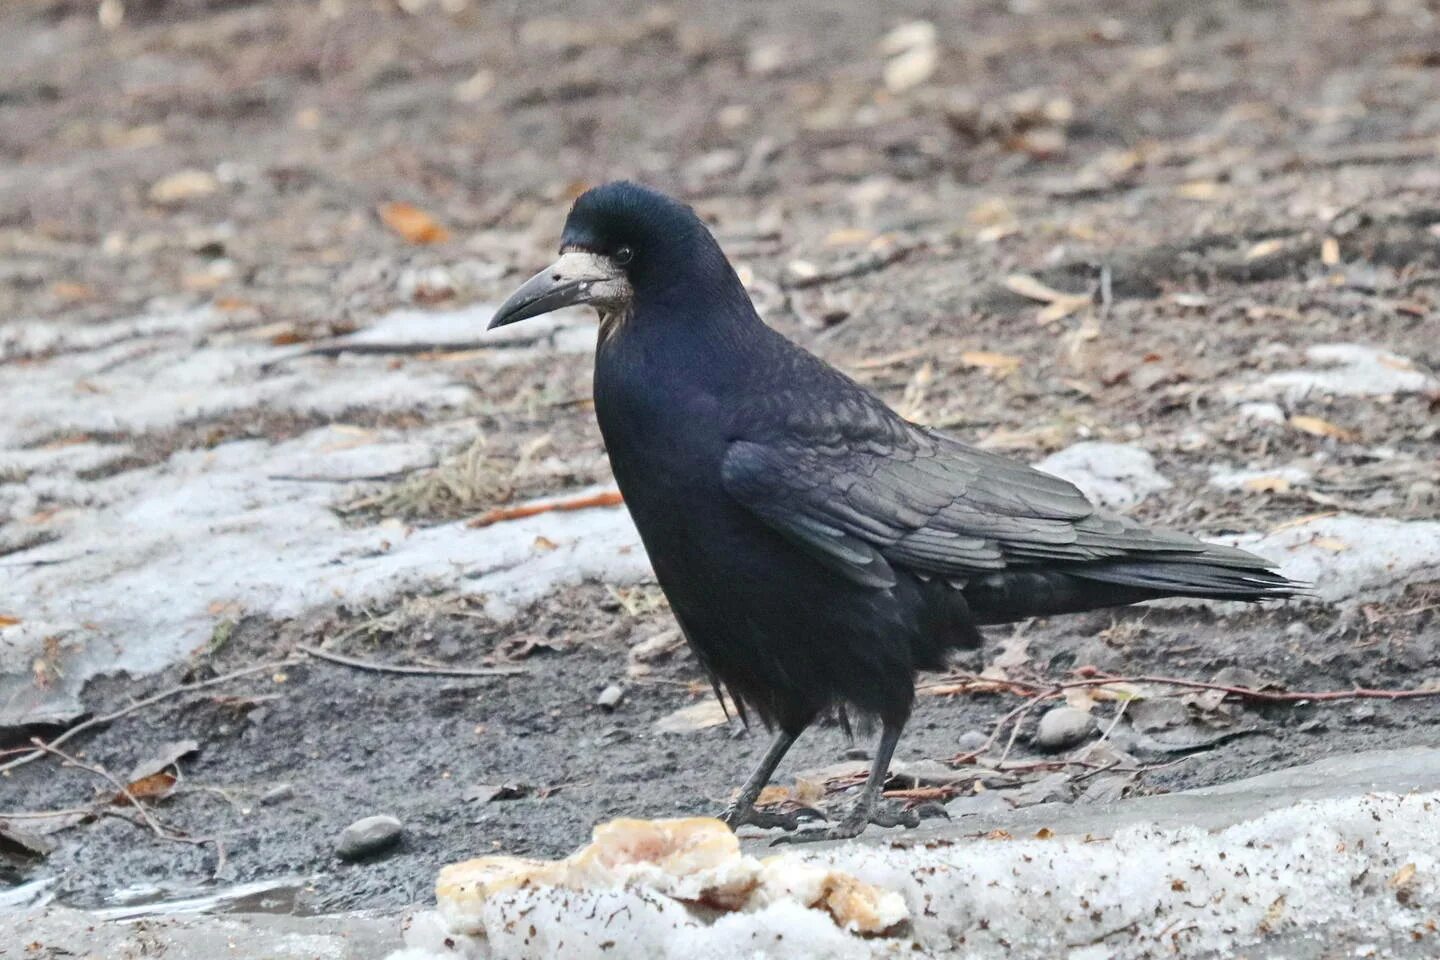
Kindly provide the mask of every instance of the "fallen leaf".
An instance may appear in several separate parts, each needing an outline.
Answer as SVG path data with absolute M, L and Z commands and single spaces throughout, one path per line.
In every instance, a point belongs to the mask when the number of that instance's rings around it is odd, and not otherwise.
M 482 68 L 469 78 L 456 84 L 452 89 L 452 98 L 459 103 L 475 103 L 485 98 L 493 89 L 495 85 L 495 77 L 492 71 Z
M 875 238 L 874 232 L 867 229 L 850 227 L 834 230 L 825 237 L 823 242 L 826 247 L 833 247 L 852 246 L 867 243 Z
M 793 797 L 791 790 L 786 787 L 778 785 L 767 785 L 761 792 L 754 802 L 754 806 L 761 807 L 774 806 L 791 801 Z
M 78 302 L 93 299 L 95 295 L 94 289 L 86 284 L 70 281 L 56 281 L 51 287 L 52 294 L 62 300 L 69 302 Z
M 1287 521 L 1269 529 L 1268 534 L 1273 534 L 1284 530 L 1309 524 L 1318 520 L 1337 516 L 1339 512 L 1335 510 L 1303 516 L 1293 520 Z
M 994 371 L 1002 375 L 1006 375 L 1015 371 L 1021 366 L 1022 362 L 1021 358 L 1006 354 L 988 351 L 966 351 L 961 354 L 960 359 L 965 365 Z
M 676 734 L 693 732 L 725 724 L 728 720 L 725 709 L 718 699 L 708 698 L 695 704 L 676 710 L 657 721 L 655 728 L 656 732 Z
M 634 662 L 649 662 L 667 657 L 683 647 L 685 642 L 683 635 L 677 629 L 663 631 L 631 647 L 627 657 Z
M 1302 432 L 1316 436 L 1332 438 L 1348 442 L 1352 442 L 1358 439 L 1358 434 L 1354 431 L 1342 427 L 1318 417 L 1303 415 L 1296 415 L 1290 417 L 1288 422 L 1290 426 Z
M 555 550 L 559 547 L 554 541 L 542 535 L 537 535 L 534 540 L 532 545 L 537 551 L 548 552 Z
M 1047 425 L 1027 429 L 1013 430 L 1005 428 L 998 428 L 981 439 L 978 444 L 981 448 L 1001 450 L 1057 448 L 1065 443 L 1066 433 L 1061 427 L 1054 425 Z
M 1191 181 L 1182 184 L 1176 188 L 1176 195 L 1186 199 L 1208 201 L 1218 199 L 1225 192 L 1220 183 L 1212 181 Z
M 1288 492 L 1291 488 L 1291 483 L 1286 477 L 1276 475 L 1249 478 L 1242 483 L 1242 488 L 1254 492 L 1272 492 L 1279 493 Z
M 1328 236 L 1322 241 L 1320 255 L 1322 264 L 1329 266 L 1337 265 L 1340 261 L 1340 250 L 1338 240 L 1333 237 Z
M 417 245 L 431 245 L 448 241 L 451 235 L 448 229 L 427 212 L 413 205 L 402 202 L 393 202 L 379 205 L 377 212 L 383 223 L 409 243 Z
M 1349 545 L 1338 538 L 1325 536 L 1315 538 L 1310 541 L 1311 545 L 1319 547 L 1323 549 L 1338 553 L 1349 549 Z
M 199 751 L 201 747 L 196 740 L 188 739 L 164 744 L 151 756 L 137 763 L 126 779 L 132 782 L 139 782 L 164 772 L 183 758 Z
M 19 827 L 9 821 L 0 819 L 0 851 L 17 854 L 23 857 L 34 858 L 43 857 L 54 851 L 58 844 L 54 841 L 33 831 Z
M 897 55 L 887 62 L 883 71 L 884 86 L 892 93 L 903 93 L 926 82 L 933 74 L 938 63 L 938 50 L 932 45 L 917 46 Z
M 0 615 L 0 629 L 12 626 L 18 625 L 23 622 L 20 618 L 6 615 Z
M 1048 304 L 1072 304 L 1074 309 L 1091 304 L 1093 299 L 1088 295 L 1074 294 L 1060 291 L 1048 286 L 1032 276 L 1024 274 L 1010 274 L 1005 277 L 1003 283 L 1006 288 L 1021 296 Z
M 133 797 L 137 800 L 148 800 L 157 801 L 169 797 L 179 779 L 175 775 L 167 772 L 159 772 L 131 781 L 127 787 L 128 796 L 123 792 L 117 792 L 111 802 L 116 805 L 128 805 L 130 801 L 129 797 Z
M 898 94 L 916 87 L 930 79 L 938 63 L 937 31 L 934 24 L 927 21 L 913 21 L 896 26 L 880 43 L 881 52 L 890 56 L 883 70 L 884 84 L 889 92 Z
M 159 204 L 168 205 L 181 203 L 187 200 L 210 196 L 219 190 L 219 183 L 213 174 L 202 170 L 189 169 L 180 171 L 163 178 L 152 185 L 148 194 L 151 201 Z
M 1416 368 L 1414 364 L 1410 359 L 1382 353 L 1376 358 L 1381 365 L 1397 370 L 1406 371 L 1414 371 Z
M 1405 886 L 1411 882 L 1418 871 L 1414 862 L 1403 864 L 1389 880 L 1389 885 L 1393 888 L 1399 888 Z
M 1284 241 L 1275 238 L 1258 242 L 1248 249 L 1243 258 L 1248 261 L 1258 259 L 1272 255 L 1284 248 Z

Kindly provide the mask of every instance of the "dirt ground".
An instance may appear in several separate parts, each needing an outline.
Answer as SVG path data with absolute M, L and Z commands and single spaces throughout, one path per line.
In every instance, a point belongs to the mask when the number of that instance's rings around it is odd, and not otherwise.
M 110 3 L 108 27 L 87 2 L 24 0 L 0 9 L 0 315 L 83 324 L 160 305 L 208 305 L 299 344 L 355 328 L 399 306 L 450 307 L 495 299 L 552 253 L 569 198 L 585 185 L 626 175 L 684 195 L 711 221 L 770 322 L 871 386 L 908 415 L 1032 460 L 1084 438 L 1139 443 L 1174 485 L 1142 502 L 1135 515 L 1210 536 L 1266 529 L 1327 510 L 1411 520 L 1436 516 L 1437 397 L 1289 397 L 1278 424 L 1237 417 L 1223 385 L 1294 365 L 1309 345 L 1355 340 L 1440 369 L 1440 8 L 1417 0 L 1270 3 L 1084 2 L 612 4 L 187 0 Z M 515 666 L 514 675 L 470 678 L 378 674 L 309 659 L 155 705 L 69 744 L 92 763 L 123 772 L 175 741 L 197 740 L 173 795 L 153 808 L 168 829 L 224 840 L 226 881 L 298 876 L 303 910 L 398 906 L 427 898 L 436 865 L 480 852 L 551 855 L 572 849 L 604 817 L 714 812 L 765 744 L 722 725 L 687 733 L 657 733 L 656 722 L 709 695 L 693 660 L 677 651 L 632 676 L 630 648 L 670 628 L 656 590 L 591 584 L 551 597 L 502 628 L 457 599 L 418 596 L 385 610 L 336 609 L 293 621 L 244 617 L 194 661 L 154 677 L 97 680 L 86 699 L 112 708 L 175 684 L 291 656 L 305 643 L 373 661 Z M 1061 677 L 1078 666 L 1207 680 L 1220 672 L 1293 690 L 1418 687 L 1440 676 L 1440 583 L 1422 583 L 1342 610 L 1314 603 L 1239 614 L 1197 608 L 1109 611 L 991 632 L 998 644 L 959 667 L 977 672 L 1003 647 L 1020 650 L 1009 677 Z M 1209 783 L 1366 746 L 1436 743 L 1440 701 L 1189 705 L 1192 741 L 1116 740 L 1149 769 L 1122 789 L 1148 792 Z M 588 407 L 588 360 L 559 354 L 503 369 L 455 367 L 481 398 L 469 416 L 512 482 L 487 492 L 498 503 L 608 479 Z M 48 857 L 3 860 L 3 880 L 56 876 L 65 901 L 92 906 L 135 884 L 202 885 L 216 869 L 215 848 L 167 842 L 118 814 L 60 831 Z M 987 735 L 1020 698 L 922 695 L 899 759 L 952 758 L 969 730 Z M 92 802 L 98 778 L 45 758 L 0 779 L 0 809 L 63 810 Z M 299 432 L 314 423 L 225 419 L 130 439 L 144 453 L 118 470 L 240 438 Z M 404 479 L 378 484 L 349 521 L 435 524 L 491 504 L 393 495 Z M 335 860 L 334 839 L 348 822 L 382 812 L 405 821 L 400 850 L 356 865 Z M 1312 481 L 1225 492 L 1209 482 L 1211 467 L 1300 465 Z M 412 204 L 443 222 L 450 239 L 410 244 L 375 213 L 393 201 Z M 849 746 L 833 724 L 807 735 L 780 776 L 840 761 Z M 935 25 L 935 67 L 917 82 L 914 49 L 891 32 L 910 19 Z M 539 441 L 572 468 L 526 472 Z M 1010 759 L 1033 762 L 1029 716 Z M 614 683 L 626 692 L 612 709 L 595 702 Z M 1068 306 L 1035 283 L 1088 299 Z

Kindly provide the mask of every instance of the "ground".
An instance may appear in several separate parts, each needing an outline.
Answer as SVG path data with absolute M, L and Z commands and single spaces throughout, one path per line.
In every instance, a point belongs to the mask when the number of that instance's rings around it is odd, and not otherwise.
M 1094 439 L 1142 447 L 1167 481 L 1131 508 L 1135 516 L 1209 536 L 1293 533 L 1323 513 L 1417 524 L 1436 518 L 1437 386 L 1425 370 L 1440 367 L 1440 16 L 1423 2 L 1214 3 L 708 4 L 253 3 L 186 0 L 92 4 L 8 3 L 0 14 L 0 375 L 11 411 L 0 417 L 0 558 L 21 585 L 0 600 L 0 648 L 26 687 L 6 687 L 7 710 L 39 690 L 53 714 L 11 715 L 7 748 L 170 687 L 273 661 L 276 668 L 166 699 L 69 741 L 67 751 L 119 776 L 186 739 L 179 784 L 153 811 L 166 830 L 223 841 L 225 882 L 295 876 L 301 910 L 402 906 L 427 897 L 436 865 L 478 852 L 563 854 L 603 818 L 716 811 L 764 745 L 723 725 L 665 734 L 655 724 L 709 694 L 683 650 L 642 661 L 633 648 L 672 627 L 616 516 L 463 525 L 490 509 L 610 483 L 588 402 L 587 321 L 568 319 L 538 342 L 485 340 L 483 308 L 549 260 L 569 199 L 586 184 L 626 175 L 680 194 L 711 222 L 769 322 L 867 384 L 911 417 L 1030 460 Z M 1316 601 L 1247 612 L 1194 606 L 1098 613 L 991 631 L 992 648 L 957 667 L 1027 683 L 1078 668 L 1229 682 L 1294 690 L 1411 689 L 1433 684 L 1440 666 L 1440 571 L 1417 547 L 1418 562 Z M 1085 702 L 1140 774 L 1114 787 L 1138 793 L 1205 785 L 1357 748 L 1436 743 L 1437 700 L 1220 704 L 1191 697 L 1171 728 L 1112 723 L 1117 701 Z M 53 878 L 64 901 L 92 907 L 137 884 L 180 890 L 211 880 L 217 849 L 162 840 L 117 808 L 53 834 L 50 854 L 5 861 L 8 879 Z M 922 696 L 899 758 L 947 760 L 1023 702 L 1013 685 L 996 693 Z M 108 783 L 47 755 L 0 778 L 0 811 L 87 808 Z M 464 553 L 502 548 L 503 529 L 570 570 L 591 534 L 630 559 L 526 593 L 523 562 Z M 333 857 L 339 830 L 362 816 L 389 813 L 405 822 L 399 850 L 353 865 Z M 379 674 L 308 657 L 302 645 L 376 662 L 514 669 L 488 677 Z M 846 739 L 831 725 L 807 734 L 780 779 L 845 759 Z M 1384 351 L 1345 355 L 1379 380 L 1375 390 L 1319 379 L 1337 342 Z M 1358 557 L 1367 547 L 1324 531 L 1304 536 L 1308 556 Z M 1032 710 L 1011 753 L 1035 781 Z M 120 650 L 104 676 L 89 630 Z M 241 550 L 233 519 L 264 532 Z M 349 574 L 344 593 L 317 584 Z

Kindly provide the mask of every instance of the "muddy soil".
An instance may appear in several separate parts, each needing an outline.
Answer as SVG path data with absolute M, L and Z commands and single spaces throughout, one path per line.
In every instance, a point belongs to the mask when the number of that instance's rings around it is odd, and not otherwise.
M 1295 365 L 1307 345 L 1349 341 L 1376 344 L 1423 367 L 1440 367 L 1440 11 L 1423 2 L 1212 3 L 607 4 L 126 2 L 121 23 L 102 26 L 90 3 L 26 0 L 0 10 L 0 314 L 82 324 L 155 306 L 210 305 L 299 343 L 352 329 L 396 307 L 492 301 L 551 253 L 568 200 L 583 184 L 629 175 L 685 195 L 712 221 L 770 322 L 864 381 L 909 415 L 1032 460 L 1082 438 L 1140 443 L 1174 484 L 1138 506 L 1136 515 L 1210 535 L 1264 529 L 1330 510 L 1407 519 L 1435 517 L 1436 397 L 1286 397 L 1287 425 L 1241 420 L 1222 396 L 1223 385 Z M 69 746 L 90 763 L 122 773 L 177 740 L 198 741 L 173 795 L 153 808 L 167 829 L 224 841 L 224 880 L 300 876 L 308 909 L 397 906 L 426 898 L 436 865 L 476 853 L 559 854 L 605 817 L 715 812 L 765 744 L 724 725 L 666 735 L 655 722 L 709 695 L 693 660 L 679 653 L 630 678 L 628 649 L 670 627 L 663 602 L 592 583 L 547 599 L 503 627 L 441 597 L 285 621 L 248 616 L 193 661 L 157 677 L 96 680 L 86 698 L 102 712 L 180 682 L 293 656 L 297 663 L 143 709 Z M 1108 612 L 1032 624 L 1015 677 L 1061 676 L 1078 666 L 1205 679 L 1234 666 L 1287 689 L 1412 688 L 1440 677 L 1440 585 L 1419 583 L 1347 610 L 1291 604 L 1239 615 L 1196 608 Z M 1156 791 L 1221 781 L 1337 752 L 1439 741 L 1440 703 L 1372 701 L 1234 708 L 1203 747 L 1138 755 L 1152 768 L 1128 789 Z M 587 468 L 520 485 L 526 497 L 605 479 L 583 357 L 555 356 L 503 371 L 457 366 L 482 397 L 471 413 L 493 456 L 515 464 L 540 436 Z M 57 877 L 65 901 L 92 906 L 131 884 L 205 884 L 217 868 L 215 848 L 166 842 L 116 809 L 59 833 L 48 857 L 6 860 L 6 878 Z M 950 758 L 966 731 L 987 733 L 1017 698 L 922 696 L 900 759 Z M 49 757 L 0 779 L 0 809 L 36 812 L 83 807 L 113 787 Z M 886 82 L 886 33 L 910 18 L 935 23 L 939 57 L 922 83 Z M 379 674 L 306 658 L 298 645 L 322 643 L 370 661 L 516 666 L 513 676 L 470 678 Z M 348 822 L 382 812 L 404 820 L 401 848 L 357 865 L 334 858 L 335 837 Z M 1314 484 L 1226 492 L 1207 482 L 1213 466 L 1298 464 L 1314 473 Z M 268 428 L 263 421 L 147 437 L 132 468 Z M 374 213 L 392 201 L 411 202 L 444 222 L 452 240 L 409 245 Z M 833 723 L 807 734 L 780 776 L 842 760 L 850 746 Z M 1014 273 L 1096 301 L 1066 313 L 1015 292 Z M 394 515 L 418 525 L 452 518 L 404 509 Z M 595 702 L 612 682 L 626 688 L 613 710 Z M 1011 757 L 1030 760 L 1029 719 Z M 450 282 L 474 262 L 498 268 Z M 979 671 L 995 650 L 960 663 Z

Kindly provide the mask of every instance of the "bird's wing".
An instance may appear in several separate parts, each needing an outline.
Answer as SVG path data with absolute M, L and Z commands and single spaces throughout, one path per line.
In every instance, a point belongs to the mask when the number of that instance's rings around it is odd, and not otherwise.
M 1149 530 L 1124 517 L 1098 512 L 1072 483 L 908 422 L 886 411 L 870 409 L 861 417 L 829 415 L 810 421 L 792 417 L 783 428 L 730 442 L 722 463 L 722 482 L 727 494 L 821 561 L 856 582 L 877 588 L 895 584 L 894 566 L 957 580 L 1040 562 L 1086 562 L 1139 555 L 1161 560 L 1210 552 L 1207 545 L 1178 533 Z

